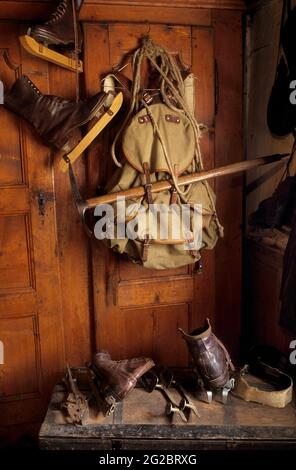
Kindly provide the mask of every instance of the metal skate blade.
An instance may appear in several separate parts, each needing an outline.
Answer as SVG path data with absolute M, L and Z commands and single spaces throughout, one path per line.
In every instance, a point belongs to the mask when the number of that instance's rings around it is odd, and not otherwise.
M 85 150 L 93 141 L 112 119 L 117 113 L 121 107 L 123 100 L 123 95 L 121 92 L 115 97 L 111 106 L 108 110 L 104 112 L 102 116 L 81 140 L 77 146 L 67 154 L 67 159 L 61 158 L 59 165 L 60 169 L 64 172 L 68 170 L 68 163 L 69 161 L 73 164 L 76 160 Z
M 83 73 L 83 64 L 81 60 L 75 61 L 77 60 L 66 56 L 63 54 L 51 49 L 48 47 L 46 47 L 44 43 L 38 42 L 30 35 L 26 34 L 27 35 L 20 36 L 19 39 L 22 46 L 25 50 L 31 54 L 40 58 L 58 65 L 72 71 Z

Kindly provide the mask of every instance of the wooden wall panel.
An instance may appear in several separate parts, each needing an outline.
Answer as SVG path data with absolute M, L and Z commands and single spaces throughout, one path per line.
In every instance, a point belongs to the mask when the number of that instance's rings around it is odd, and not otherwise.
M 145 25 L 141 24 L 135 24 L 131 25 L 123 24 L 110 24 L 108 28 L 109 34 L 110 64 L 111 68 L 119 65 L 123 57 L 127 54 L 131 54 L 134 49 L 139 45 L 139 38 L 149 31 L 149 26 L 145 28 Z M 175 55 L 179 54 L 186 67 L 191 66 L 192 61 L 191 54 L 191 30 L 187 27 L 167 27 L 162 24 L 157 24 L 152 26 L 149 34 L 157 40 L 161 40 L 161 45 Z
M 188 354 L 186 345 L 179 332 L 178 327 L 188 330 L 190 313 L 188 303 L 169 305 L 158 307 L 122 308 L 116 319 L 116 324 L 113 329 L 111 326 L 107 335 L 107 331 L 102 331 L 102 340 L 106 349 L 111 351 L 116 357 L 123 358 L 130 358 L 140 356 L 152 357 L 156 363 L 176 367 L 181 366 L 188 362 Z M 114 337 L 118 338 L 118 332 L 120 332 L 120 341 L 114 342 Z M 168 345 L 164 349 L 164 343 Z
M 155 272 L 153 278 L 149 280 L 145 279 L 139 282 L 135 279 L 129 282 L 119 282 L 117 287 L 118 291 L 118 307 L 137 306 L 155 304 L 171 304 L 181 302 L 192 302 L 194 296 L 193 293 L 193 281 L 192 276 L 186 276 L 183 280 L 183 276 L 168 276 L 162 279 L 157 279 L 157 272 Z
M 214 167 L 215 155 L 214 139 L 215 135 L 215 72 L 214 49 L 214 32 L 213 28 L 206 28 L 192 27 L 192 70 L 197 79 L 195 81 L 195 93 L 196 97 L 195 114 L 198 122 L 204 124 L 207 128 L 200 141 L 203 165 L 206 170 Z M 194 289 L 195 297 L 192 305 L 191 328 L 196 328 L 203 325 L 204 318 L 208 317 L 215 328 L 215 292 L 216 288 L 215 277 L 215 250 L 213 251 L 205 251 L 202 255 L 203 270 L 202 274 L 195 274 L 194 279 Z M 210 182 L 211 186 L 215 187 L 214 182 Z
M 89 240 L 81 223 L 71 192 L 68 173 L 63 173 L 59 170 L 58 162 L 61 155 L 57 155 L 54 162 L 54 171 L 57 223 L 58 250 L 61 278 L 62 300 L 65 348 L 66 361 L 78 366 L 90 360 L 91 355 L 93 330 L 92 325 L 92 305 L 91 284 L 89 280 Z M 74 73 L 63 69 L 54 65 L 50 65 L 48 78 L 50 92 L 68 99 L 75 99 L 76 79 Z M 82 156 L 75 164 L 75 173 L 82 192 L 85 192 L 85 163 Z M 83 97 L 83 88 L 80 93 Z
M 188 352 L 187 347 L 178 330 L 178 326 L 188 332 L 191 326 L 190 309 L 190 302 L 181 304 L 173 305 L 169 305 L 159 308 L 155 312 L 155 328 L 153 346 L 153 356 L 155 361 L 159 364 L 165 364 L 170 367 L 181 367 L 188 364 Z M 163 346 L 165 342 L 166 347 Z
M 130 265 L 130 261 L 125 257 L 121 262 L 119 268 L 119 277 L 120 281 L 127 281 L 133 279 L 136 274 L 137 279 L 151 279 L 152 276 L 155 276 L 155 271 L 151 269 L 147 269 L 143 270 L 141 266 L 137 265 L 133 265 L 133 269 L 131 272 Z M 160 270 L 157 273 L 157 277 L 160 278 L 169 276 L 174 275 L 184 275 L 188 274 L 188 266 L 184 266 L 176 269 L 172 269 Z
M 50 150 L 42 144 L 30 126 L 1 106 L 0 113 L 1 132 L 0 153 L 5 152 L 4 159 L 0 158 L 0 197 L 0 338 L 4 345 L 4 364 L 0 364 L 0 435 L 3 431 L 2 426 L 40 420 L 44 412 L 47 399 L 55 382 L 59 378 L 64 366 L 60 294 L 60 285 L 55 218 L 55 204 L 53 175 L 51 167 Z M 22 51 L 17 37 L 24 31 L 22 25 L 2 23 L 0 33 L 0 52 L 1 76 L 5 89 L 9 88 L 22 73 L 26 73 L 42 91 L 47 91 L 47 64 L 37 60 Z M 48 197 L 43 214 L 39 211 L 38 198 L 40 192 L 46 193 Z M 11 147 L 7 143 L 7 136 L 11 136 Z
M 1 401 L 16 400 L 24 399 L 26 395 L 30 397 L 40 395 L 41 376 L 40 361 L 40 350 L 38 342 L 38 329 L 36 315 L 19 317 L 15 316 L 8 318 L 1 317 L 0 322 L 1 340 L 5 346 L 4 352 L 5 354 L 4 358 L 5 364 L 1 370 L 0 381 L 0 395 Z
M 21 343 L 25 349 L 22 357 L 19 353 L 12 365 L 7 380 L 0 365 L 0 384 L 6 379 L 6 395 L 15 390 L 19 400 L 0 403 L 1 425 L 38 421 L 45 406 L 44 400 L 64 368 L 65 360 L 78 365 L 89 359 L 94 349 L 107 348 L 117 359 L 139 355 L 152 355 L 155 360 L 171 366 L 183 366 L 189 363 L 186 347 L 178 331 L 178 325 L 187 330 L 201 325 L 205 316 L 209 316 L 217 325 L 217 332 L 232 350 L 237 351 L 239 342 L 240 278 L 241 178 L 229 177 L 216 185 L 221 219 L 226 228 L 225 240 L 219 243 L 216 251 L 203 254 L 204 270 L 202 275 L 195 274 L 191 266 L 157 273 L 133 265 L 107 250 L 103 245 L 93 240 L 91 253 L 72 200 L 67 175 L 60 173 L 49 149 L 42 144 L 30 126 L 4 110 L 0 108 L 0 129 L 9 129 L 9 146 L 4 132 L 0 134 L 0 250 L 4 253 L 0 259 L 0 296 L 0 337 L 9 332 L 10 349 Z M 242 159 L 241 122 L 241 33 L 240 12 L 205 9 L 199 6 L 216 6 L 218 2 L 163 2 L 161 7 L 145 0 L 128 9 L 120 0 L 115 8 L 112 2 L 86 1 L 81 18 L 94 21 L 109 20 L 102 23 L 85 23 L 85 94 L 90 97 L 101 88 L 101 77 L 131 48 L 136 47 L 138 37 L 148 32 L 150 23 L 150 35 L 174 53 L 179 53 L 196 75 L 197 119 L 205 123 L 209 130 L 201 142 L 205 168 Z M 1 80 L 9 87 L 20 73 L 27 73 L 42 92 L 75 98 L 75 76 L 71 73 L 36 59 L 20 49 L 17 37 L 26 27 L 1 22 L 0 39 Z M 109 125 L 88 152 L 86 169 L 83 156 L 74 166 L 82 192 L 90 197 L 95 194 L 97 184 L 104 185 L 113 168 L 108 150 L 113 131 Z M 5 2 L 0 3 L 0 17 L 45 17 L 52 6 L 51 2 Z M 38 195 L 41 189 L 50 196 L 44 217 L 39 214 Z M 215 56 L 218 64 L 220 103 L 215 117 Z M 21 393 L 18 371 L 24 362 L 27 376 Z M 242 2 L 231 0 L 218 5 L 236 8 Z M 119 123 L 122 114 L 112 124 Z
M 5 292 L 11 289 L 33 287 L 31 276 L 32 269 L 30 257 L 30 243 L 28 239 L 27 224 L 26 215 L 17 216 L 2 217 L 2 222 L 0 227 L 1 251 L 0 282 L 0 291 Z
M 144 350 L 153 357 L 156 338 L 158 338 L 158 357 L 166 363 L 174 366 L 173 355 L 175 358 L 175 366 L 188 365 L 188 356 L 181 353 L 165 354 L 170 348 L 170 338 L 177 344 L 178 333 L 177 324 L 181 322 L 189 329 L 202 325 L 206 316 L 215 321 L 215 253 L 203 253 L 204 271 L 202 275 L 196 275 L 190 266 L 176 270 L 158 271 L 148 270 L 132 264 L 124 258 L 114 254 L 95 241 L 92 243 L 96 340 L 97 349 L 107 349 L 116 357 L 120 358 L 124 352 L 128 353 L 130 348 L 134 355 L 139 347 L 139 355 L 143 349 L 140 340 L 131 341 L 128 349 L 124 346 L 127 337 L 134 338 L 134 319 L 138 318 Z M 209 131 L 203 138 L 202 147 L 205 167 L 210 168 L 214 166 L 215 118 L 215 73 L 214 50 L 214 30 L 210 28 L 185 28 L 180 26 L 167 28 L 159 24 L 150 26 L 150 35 L 175 55 L 179 54 L 185 63 L 191 66 L 196 77 L 197 119 L 209 127 Z M 137 46 L 139 38 L 147 32 L 144 24 L 123 24 L 106 25 L 90 24 L 85 25 L 85 45 L 86 87 L 87 91 L 94 90 L 100 78 L 114 66 L 119 64 L 124 56 Z M 110 130 L 100 137 L 88 156 L 88 174 L 91 188 L 95 191 L 96 184 L 104 185 L 108 177 L 114 170 L 109 153 L 108 146 L 112 138 Z M 159 330 L 155 329 L 151 332 L 152 318 L 160 319 Z M 95 49 L 95 45 L 100 40 L 104 52 Z M 170 326 L 170 336 L 165 335 L 165 324 Z M 122 315 L 131 320 L 122 321 Z M 126 68 L 125 73 L 130 75 L 130 69 Z
M 239 175 L 233 175 L 216 179 L 217 208 L 219 216 L 225 230 L 224 239 L 219 241 L 215 252 L 216 260 L 216 302 L 215 306 L 217 334 L 222 338 L 234 355 L 238 356 L 240 337 L 241 295 L 241 265 L 242 225 L 242 199 L 243 177 Z M 241 16 L 238 12 L 214 11 L 213 16 L 213 24 L 215 32 L 215 54 L 217 66 L 217 73 L 218 99 L 215 123 L 215 167 L 243 160 L 242 113 L 243 108 L 242 59 L 242 23 Z
M 85 0 L 80 15 L 81 21 L 100 21 L 104 20 L 135 21 L 143 21 L 145 20 L 177 24 L 203 24 L 210 16 L 208 9 L 215 8 L 236 10 L 241 10 L 245 8 L 244 0 L 174 0 L 174 2 L 167 0 L 162 0 L 153 2 L 153 9 L 149 0 L 134 0 L 130 1 L 126 0 Z M 2 0 L 0 6 L 0 17 L 4 19 L 20 19 L 24 20 L 35 19 L 46 19 L 57 3 L 53 0 Z

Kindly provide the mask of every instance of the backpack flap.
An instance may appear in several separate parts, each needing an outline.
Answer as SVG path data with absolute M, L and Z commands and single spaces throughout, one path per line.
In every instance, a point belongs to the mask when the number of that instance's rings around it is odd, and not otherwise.
M 172 173 L 166 158 L 162 143 L 155 131 L 154 122 L 156 123 L 168 153 L 172 167 L 178 166 L 178 175 L 185 171 L 189 166 L 194 158 L 195 148 L 194 131 L 188 119 L 184 113 L 170 109 L 166 104 L 160 103 L 149 105 L 149 108 L 144 108 L 133 117 L 126 129 L 123 135 L 122 145 L 124 154 L 131 166 L 141 173 L 144 172 L 143 167 L 144 163 L 149 163 L 150 173 L 162 172 Z

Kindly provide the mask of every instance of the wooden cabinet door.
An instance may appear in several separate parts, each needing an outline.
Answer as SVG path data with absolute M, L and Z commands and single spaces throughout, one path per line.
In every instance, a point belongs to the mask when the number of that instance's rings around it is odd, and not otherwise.
M 215 282 L 213 254 L 208 252 L 203 255 L 204 271 L 202 275 L 196 274 L 193 265 L 167 270 L 150 270 L 134 264 L 123 256 L 117 255 L 103 247 L 98 241 L 94 241 L 92 246 L 93 260 L 93 274 L 96 338 L 96 349 L 106 349 L 117 359 L 143 355 L 150 356 L 157 362 L 170 366 L 186 366 L 188 362 L 188 353 L 177 327 L 188 330 L 201 325 L 207 316 L 213 319 Z M 210 131 L 204 138 L 202 144 L 205 166 L 209 168 L 213 166 L 214 91 L 214 71 L 213 32 L 210 27 L 170 26 L 154 24 L 150 26 L 149 34 L 155 42 L 160 44 L 179 57 L 196 74 L 196 101 L 198 105 L 196 110 L 198 119 L 208 126 Z M 147 31 L 147 25 L 139 24 L 85 24 L 85 50 L 86 88 L 89 95 L 97 92 L 103 75 L 121 62 L 123 56 L 139 46 L 139 40 Z M 96 184 L 104 185 L 114 169 L 112 165 L 109 147 L 112 138 L 110 128 L 101 136 L 100 141 L 88 156 L 88 176 L 90 195 L 94 195 Z
M 42 144 L 29 125 L 1 106 L 0 111 L 0 315 L 0 336 L 4 349 L 4 363 L 0 365 L 0 427 L 25 423 L 39 422 L 45 409 L 46 399 L 63 367 L 63 340 L 61 319 L 60 284 L 55 223 L 55 201 L 50 150 Z M 20 32 L 17 25 L 2 23 L 0 31 L 0 61 L 1 79 L 6 89 L 23 73 L 27 74 L 42 92 L 48 92 L 47 71 L 47 64 L 34 58 L 21 50 L 18 39 Z

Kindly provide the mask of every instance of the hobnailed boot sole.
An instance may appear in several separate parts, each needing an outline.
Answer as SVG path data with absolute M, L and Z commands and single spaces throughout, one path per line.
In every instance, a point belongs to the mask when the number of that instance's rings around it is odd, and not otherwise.
M 35 41 L 39 43 L 43 43 L 46 47 L 49 45 L 53 45 L 58 46 L 62 45 L 63 46 L 74 46 L 74 40 L 68 41 L 64 41 L 60 39 L 56 36 L 49 33 L 50 32 L 40 30 L 38 33 L 34 33 L 29 29 L 27 33 L 30 37 L 32 37 Z
M 57 46 L 71 47 L 74 48 L 75 46 L 75 40 L 74 38 L 70 40 L 67 41 L 62 39 L 46 30 L 41 28 L 36 28 L 36 30 L 29 28 L 26 34 L 33 38 L 36 42 L 41 43 L 42 43 L 47 47 L 48 45 Z M 82 44 L 82 40 L 81 35 L 79 32 L 78 48 L 78 52 L 81 52 Z

